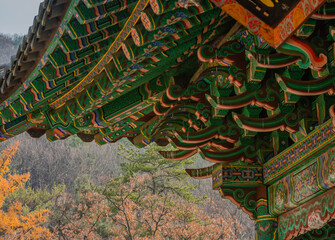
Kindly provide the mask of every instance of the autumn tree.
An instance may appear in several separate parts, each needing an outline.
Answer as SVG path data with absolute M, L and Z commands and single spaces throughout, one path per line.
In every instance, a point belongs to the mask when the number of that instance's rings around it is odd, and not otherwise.
M 109 232 L 105 235 L 103 229 L 105 225 L 112 223 L 108 220 L 109 208 L 104 197 L 93 189 L 93 184 L 87 175 L 85 175 L 75 180 L 75 193 L 63 193 L 56 201 L 50 218 L 49 225 L 56 236 L 60 239 L 98 239 L 102 236 L 108 236 Z
M 150 178 L 148 174 L 137 175 L 132 176 L 127 182 L 122 182 L 114 178 L 104 190 L 103 193 L 108 201 L 110 207 L 114 213 L 111 217 L 113 224 L 111 230 L 115 239 L 184 239 L 236 239 L 233 229 L 229 226 L 237 219 L 227 219 L 222 216 L 218 217 L 209 216 L 206 212 L 202 211 L 201 206 L 193 201 L 188 200 L 173 192 L 169 192 L 163 195 L 151 193 Z
M 189 178 L 184 168 L 193 163 L 189 160 L 172 162 L 164 159 L 158 154 L 159 147 L 155 146 L 142 151 L 133 152 L 122 146 L 119 152 L 122 158 L 128 159 L 122 165 L 123 175 L 113 178 L 105 185 L 100 187 L 96 186 L 86 178 L 81 180 L 75 195 L 65 197 L 60 205 L 54 212 L 54 231 L 60 238 L 67 239 L 85 238 L 90 239 L 125 239 L 129 240 L 138 239 L 236 239 L 230 225 L 237 220 L 221 216 L 209 216 L 203 209 L 203 205 L 206 201 L 205 197 L 195 197 L 192 193 L 194 186 L 190 183 Z
M 41 209 L 24 213 L 22 204 L 18 201 L 13 201 L 5 205 L 6 198 L 21 188 L 23 188 L 25 183 L 30 177 L 29 173 L 21 175 L 15 174 L 10 174 L 9 166 L 13 158 L 15 153 L 18 149 L 18 143 L 16 143 L 1 152 L 0 159 L 0 235 L 1 239 L 52 239 L 53 237 L 49 230 L 42 226 L 46 221 L 49 213 L 49 211 L 45 209 Z

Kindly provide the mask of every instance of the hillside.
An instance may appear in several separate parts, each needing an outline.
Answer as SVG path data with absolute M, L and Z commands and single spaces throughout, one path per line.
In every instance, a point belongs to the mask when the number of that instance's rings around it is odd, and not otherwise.
M 22 38 L 23 37 L 18 35 L 10 36 L 2 34 L 0 34 L 0 65 L 6 64 L 10 62 L 10 60 L 11 56 L 15 55 L 17 50 L 17 48 L 21 41 Z

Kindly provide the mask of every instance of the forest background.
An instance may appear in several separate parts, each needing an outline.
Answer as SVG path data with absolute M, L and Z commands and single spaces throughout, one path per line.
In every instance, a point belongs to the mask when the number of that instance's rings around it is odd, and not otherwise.
M 160 159 L 155 147 L 150 146 L 143 149 L 138 149 L 130 144 L 127 140 L 122 140 L 116 143 L 99 146 L 94 143 L 84 143 L 78 137 L 74 136 L 64 140 L 51 143 L 44 137 L 33 139 L 25 133 L 0 144 L 0 150 L 5 149 L 19 141 L 18 149 L 9 166 L 9 171 L 5 177 L 10 173 L 21 175 L 29 173 L 31 178 L 22 181 L 23 188 L 7 195 L 1 209 L 3 213 L 8 215 L 12 203 L 19 201 L 22 205 L 21 213 L 23 217 L 49 208 L 48 217 L 32 224 L 39 225 L 51 232 L 50 238 L 67 239 L 245 239 L 254 239 L 254 224 L 245 213 L 240 210 L 229 200 L 222 199 L 218 191 L 213 191 L 211 187 L 211 179 L 196 180 L 188 178 L 180 168 L 205 167 L 207 163 L 198 156 L 191 160 L 195 163 L 190 167 L 190 161 L 170 164 Z M 11 56 L 15 54 L 22 37 L 18 35 L 11 36 L 0 34 L 0 65 L 9 63 Z M 172 178 L 168 181 L 160 180 L 160 194 L 152 190 L 153 180 L 158 172 L 167 179 Z M 12 230 L 12 235 L 4 235 L 9 232 L 2 229 L 0 218 L 0 236 L 14 239 L 24 232 Z M 142 157 L 151 158 L 149 165 L 140 166 L 136 163 L 143 161 Z M 126 226 L 128 220 L 134 224 Z M 174 231 L 178 235 L 168 235 Z M 149 208 L 155 205 L 155 209 Z M 122 217 L 122 209 L 125 213 Z M 218 235 L 209 235 L 214 233 Z

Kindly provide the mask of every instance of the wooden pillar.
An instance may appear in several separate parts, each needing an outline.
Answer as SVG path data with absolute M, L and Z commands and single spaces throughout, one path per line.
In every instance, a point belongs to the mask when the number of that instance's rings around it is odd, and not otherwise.
M 255 221 L 255 235 L 256 235 L 255 239 L 258 240 L 277 240 L 278 238 L 277 227 L 278 226 L 277 222 L 277 218 L 269 214 L 268 207 L 267 191 L 267 187 L 264 185 L 260 185 L 262 186 L 257 187 L 257 196 L 256 215 L 257 217 Z

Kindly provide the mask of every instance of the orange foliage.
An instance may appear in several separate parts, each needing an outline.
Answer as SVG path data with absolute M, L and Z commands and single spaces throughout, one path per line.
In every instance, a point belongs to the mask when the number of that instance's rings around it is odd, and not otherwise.
M 6 210 L 3 205 L 7 196 L 16 190 L 23 187 L 25 182 L 29 179 L 30 175 L 29 173 L 21 175 L 13 174 L 9 174 L 9 166 L 14 155 L 18 149 L 18 142 L 12 146 L 1 152 L 0 161 L 0 239 L 53 239 L 52 234 L 45 228 L 40 225 L 45 222 L 46 222 L 48 214 L 48 210 L 37 211 L 24 215 L 22 211 L 22 204 L 18 202 L 11 203 Z
M 115 221 L 110 230 L 118 237 L 112 238 L 117 240 L 132 239 L 140 240 L 187 239 L 237 239 L 232 226 L 234 222 L 237 226 L 237 220 L 227 219 L 221 216 L 210 216 L 199 208 L 200 206 L 176 195 L 171 193 L 161 195 L 153 194 L 147 188 L 146 180 L 150 177 L 145 174 L 140 176 L 136 176 L 131 179 L 129 184 L 125 184 L 121 186 L 120 194 L 113 199 L 109 199 L 110 203 L 119 210 L 118 214 L 114 218 Z M 136 197 L 131 197 L 134 193 Z
M 53 213 L 59 217 L 56 219 L 57 224 L 54 229 L 54 233 L 61 237 L 72 240 L 79 239 L 86 239 L 141 240 L 188 239 L 192 240 L 201 239 L 205 240 L 220 239 L 236 239 L 235 230 L 232 226 L 236 226 L 240 227 L 236 220 L 218 215 L 214 216 L 210 216 L 197 204 L 189 201 L 173 193 L 153 194 L 148 187 L 147 181 L 151 178 L 146 174 L 133 176 L 126 182 L 116 180 L 112 181 L 112 185 L 107 186 L 101 191 L 96 192 L 92 191 L 82 192 L 74 198 L 69 195 L 63 195 L 63 199 L 58 202 L 58 211 Z M 105 233 L 101 234 L 101 227 L 100 223 L 104 225 Z
M 53 228 L 54 233 L 60 238 L 72 240 L 81 239 L 99 239 L 99 236 L 96 232 L 96 226 L 103 216 L 107 216 L 109 209 L 106 203 L 100 194 L 93 192 L 86 192 L 80 194 L 80 200 L 76 201 L 70 194 L 63 194 L 61 198 L 58 199 L 56 204 L 57 212 L 53 212 L 53 218 L 58 211 L 61 213 L 58 220 L 56 220 L 58 224 Z

